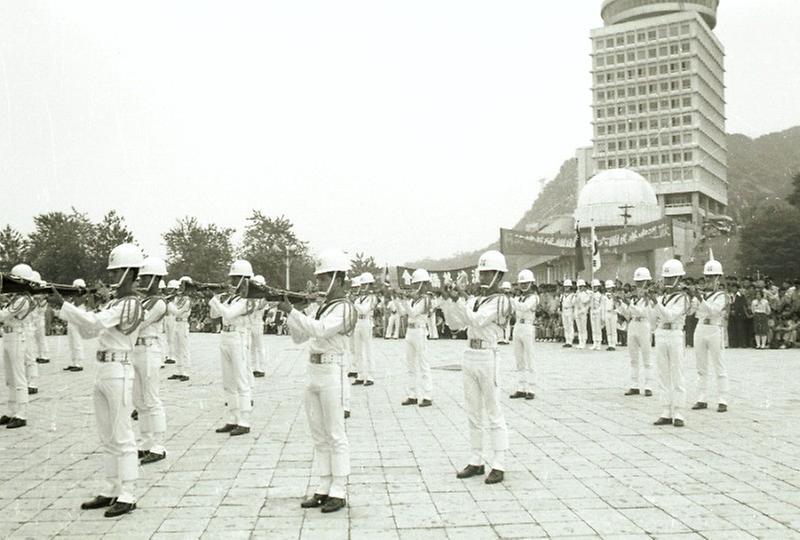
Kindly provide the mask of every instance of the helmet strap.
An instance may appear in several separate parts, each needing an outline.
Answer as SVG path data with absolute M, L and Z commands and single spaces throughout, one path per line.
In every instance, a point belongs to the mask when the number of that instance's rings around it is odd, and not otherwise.
M 124 281 L 127 276 L 129 270 L 130 269 L 126 267 L 122 275 L 116 284 L 111 285 L 111 289 L 116 289 L 120 287 Z

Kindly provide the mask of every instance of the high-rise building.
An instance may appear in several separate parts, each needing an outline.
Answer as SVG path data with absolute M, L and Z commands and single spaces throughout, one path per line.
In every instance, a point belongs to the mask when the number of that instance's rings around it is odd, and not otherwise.
M 601 13 L 605 26 L 591 31 L 593 92 L 593 146 L 592 161 L 595 171 L 618 168 L 632 168 L 652 183 L 665 214 L 700 226 L 703 216 L 724 213 L 727 203 L 727 159 L 725 132 L 723 46 L 713 33 L 719 0 L 604 0 Z

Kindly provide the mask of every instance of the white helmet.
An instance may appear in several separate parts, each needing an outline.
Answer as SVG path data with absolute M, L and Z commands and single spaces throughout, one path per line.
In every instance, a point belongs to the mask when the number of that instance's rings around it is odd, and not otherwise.
M 160 278 L 158 288 L 160 289 L 164 289 L 166 288 L 166 284 L 164 280 Z
M 45 283 L 42 279 L 40 273 L 37 271 L 32 271 L 32 275 L 31 279 L 35 282 L 41 284 Z
M 126 268 L 141 268 L 144 263 L 144 258 L 139 248 L 131 243 L 124 243 L 117 246 L 110 252 L 108 261 L 107 270 Z
M 257 275 L 253 276 L 252 281 L 257 284 L 262 286 L 266 286 L 266 281 L 263 275 Z
M 608 289 L 615 288 L 615 282 L 612 280 L 607 280 L 605 283 L 605 288 Z
M 512 288 L 512 286 L 510 282 L 509 281 L 505 281 L 501 283 L 500 288 L 502 290 L 506 291 L 510 291 Z
M 86 284 L 84 280 L 80 278 L 76 278 L 78 279 L 73 280 L 72 285 L 73 287 L 77 287 L 86 288 Z
M 30 281 L 34 281 L 34 272 L 31 267 L 27 264 L 18 264 L 13 267 L 10 272 L 10 275 L 14 277 Z
M 506 272 L 508 271 L 505 256 L 497 250 L 490 250 L 481 255 L 477 267 L 477 271 L 493 271 Z
M 245 277 L 249 278 L 253 276 L 253 271 L 252 266 L 249 261 L 241 259 L 233 261 L 230 267 L 228 277 L 235 276 Z
M 415 270 L 412 274 L 411 279 L 411 283 L 430 282 L 430 276 L 427 270 L 419 268 Z
M 638 282 L 639 281 L 648 281 L 653 279 L 648 268 L 646 267 L 639 267 L 634 271 L 633 280 Z
M 531 283 L 535 281 L 534 275 L 532 271 L 528 269 L 522 269 L 518 274 L 518 278 L 517 283 Z
M 583 286 L 584 288 L 586 285 L 586 284 L 585 280 L 581 279 L 577 279 L 577 281 L 576 285 L 579 287 Z
M 596 287 L 600 287 L 601 285 L 601 284 L 600 280 L 595 278 L 591 280 L 591 285 L 593 288 Z
M 147 275 L 162 276 L 167 275 L 166 263 L 162 259 L 155 257 L 147 257 L 144 262 L 139 272 L 140 275 Z
M 353 276 L 351 280 L 351 287 L 355 288 L 360 286 L 360 276 Z
M 167 284 L 167 288 L 170 289 L 175 289 L 179 288 L 180 284 L 183 280 L 181 277 L 181 281 L 173 279 L 168 282 Z
M 565 279 L 563 283 L 563 287 L 572 287 L 573 285 L 573 283 L 571 279 Z
M 375 281 L 373 274 L 369 272 L 363 272 L 359 277 L 359 281 L 360 285 L 365 285 L 374 283 Z
M 722 266 L 720 262 L 715 260 L 711 260 L 705 263 L 703 274 L 708 276 L 723 275 L 723 270 Z
M 346 272 L 350 270 L 350 260 L 342 251 L 334 249 L 328 249 L 320 253 L 315 270 L 315 275 L 317 275 L 332 272 Z
M 663 278 L 667 278 L 678 277 L 685 275 L 684 267 L 681 261 L 676 259 L 668 259 L 663 265 L 661 274 Z

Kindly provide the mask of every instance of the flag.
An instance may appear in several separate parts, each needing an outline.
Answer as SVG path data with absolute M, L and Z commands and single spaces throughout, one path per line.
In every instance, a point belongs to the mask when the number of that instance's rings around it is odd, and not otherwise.
M 585 267 L 581 242 L 581 237 L 579 228 L 577 223 L 575 231 L 576 232 L 575 243 L 575 269 L 577 274 L 583 271 Z
M 601 261 L 598 242 L 594 226 L 591 226 L 591 236 L 592 258 L 592 265 L 593 271 L 598 271 L 601 267 Z

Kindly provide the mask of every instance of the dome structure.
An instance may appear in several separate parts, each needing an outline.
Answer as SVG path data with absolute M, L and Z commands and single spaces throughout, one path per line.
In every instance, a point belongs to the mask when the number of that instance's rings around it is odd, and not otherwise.
M 610 169 L 601 171 L 590 179 L 579 193 L 577 206 L 573 217 L 581 228 L 593 226 L 598 227 L 622 227 L 624 223 L 622 206 L 629 206 L 627 225 L 637 225 L 655 221 L 663 217 L 653 186 L 643 177 L 630 169 Z
M 693 11 L 699 14 L 712 31 L 716 25 L 717 11 L 719 0 L 604 0 L 601 9 L 601 16 L 606 26 L 628 22 L 641 19 L 688 11 Z

